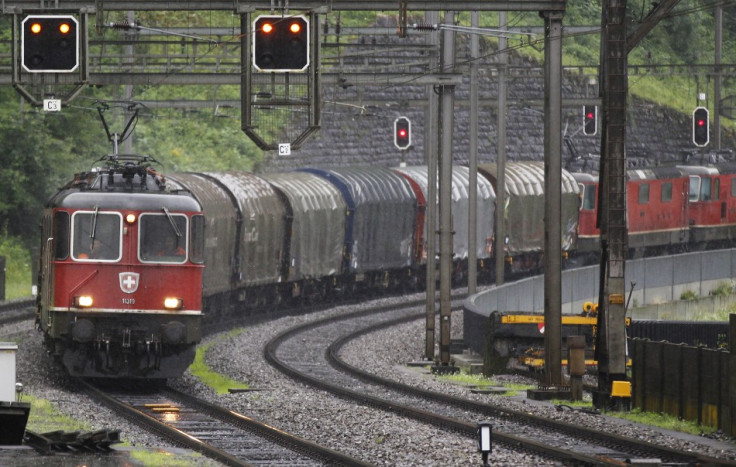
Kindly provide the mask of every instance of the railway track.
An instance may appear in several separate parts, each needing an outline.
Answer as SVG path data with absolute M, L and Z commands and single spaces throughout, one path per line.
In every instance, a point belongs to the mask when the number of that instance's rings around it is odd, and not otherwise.
M 25 299 L 12 300 L 0 302 L 0 326 L 17 322 L 33 318 L 35 315 L 35 298 L 23 298 Z
M 300 381 L 344 398 L 425 422 L 441 428 L 455 431 L 475 440 L 478 420 L 491 420 L 494 425 L 494 440 L 511 449 L 535 453 L 539 456 L 568 463 L 592 465 L 621 465 L 632 459 L 659 461 L 677 465 L 736 465 L 728 460 L 715 459 L 692 452 L 683 452 L 635 439 L 600 432 L 577 425 L 501 408 L 491 405 L 424 390 L 368 374 L 340 360 L 338 351 L 346 342 L 361 335 L 409 321 L 424 319 L 424 315 L 402 306 L 401 310 L 383 310 L 372 313 L 366 311 L 317 321 L 287 330 L 270 341 L 264 350 L 267 360 L 281 371 Z
M 239 466 L 264 465 L 305 466 L 337 465 L 352 466 L 363 466 L 367 464 L 338 452 L 318 445 L 228 409 L 167 387 L 161 387 L 150 390 L 110 388 L 97 386 L 82 380 L 77 380 L 78 384 L 91 396 L 127 419 L 153 433 L 174 443 L 196 451 L 226 465 Z

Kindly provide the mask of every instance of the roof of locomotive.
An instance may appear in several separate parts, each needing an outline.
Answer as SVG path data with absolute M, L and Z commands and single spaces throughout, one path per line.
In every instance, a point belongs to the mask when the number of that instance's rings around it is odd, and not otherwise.
M 678 167 L 668 166 L 660 166 L 658 167 L 631 169 L 627 170 L 627 179 L 630 181 L 655 180 L 659 180 L 683 178 L 683 174 Z
M 130 156 L 107 156 L 116 158 L 108 161 L 107 166 L 76 174 L 73 179 L 47 200 L 46 206 L 79 209 L 96 207 L 102 209 L 160 210 L 164 206 L 168 209 L 176 211 L 201 211 L 201 207 L 191 193 L 177 185 L 169 184 L 163 176 L 151 168 L 146 157 Z

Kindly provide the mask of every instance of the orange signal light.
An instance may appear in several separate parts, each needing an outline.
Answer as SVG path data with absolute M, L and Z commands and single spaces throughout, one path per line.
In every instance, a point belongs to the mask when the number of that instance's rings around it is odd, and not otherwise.
M 41 32 L 42 28 L 40 23 L 32 23 L 30 27 L 30 31 L 35 34 L 37 34 Z
M 59 31 L 63 34 L 67 34 L 69 33 L 71 28 L 69 24 L 67 23 L 61 23 L 59 26 Z
M 264 23 L 262 26 L 262 32 L 266 33 L 267 34 L 271 33 L 273 30 L 273 25 L 270 23 Z
M 289 29 L 292 33 L 297 34 L 300 32 L 301 28 L 300 24 L 295 22 L 289 26 Z

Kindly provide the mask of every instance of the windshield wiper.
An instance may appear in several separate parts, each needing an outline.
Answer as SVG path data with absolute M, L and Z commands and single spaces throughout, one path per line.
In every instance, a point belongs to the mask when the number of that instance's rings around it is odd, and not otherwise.
M 99 206 L 95 206 L 94 211 L 90 233 L 90 239 L 94 239 L 95 238 L 97 219 L 99 210 Z
M 169 211 L 166 207 L 163 207 L 162 209 L 166 215 L 177 237 L 182 237 L 182 235 L 179 229 Z

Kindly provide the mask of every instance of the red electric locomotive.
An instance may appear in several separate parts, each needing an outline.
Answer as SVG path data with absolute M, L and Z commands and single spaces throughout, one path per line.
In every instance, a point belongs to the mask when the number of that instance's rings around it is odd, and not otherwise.
M 699 248 L 716 248 L 731 247 L 736 237 L 736 166 L 732 163 L 705 167 L 697 166 L 680 166 L 679 169 L 689 177 L 689 217 L 691 242 Z
M 658 167 L 649 169 L 627 170 L 627 209 L 628 243 L 630 254 L 634 257 L 683 249 L 689 238 L 688 213 L 688 179 L 675 167 Z M 577 255 L 598 254 L 600 247 L 600 231 L 597 225 L 598 179 L 588 174 L 574 174 L 582 193 L 579 217 Z
M 193 360 L 196 346 L 201 337 L 204 218 L 200 204 L 188 191 L 173 189 L 150 165 L 149 157 L 114 155 L 104 158 L 107 167 L 80 174 L 50 199 L 44 209 L 42 225 L 42 244 L 37 317 L 37 325 L 44 334 L 46 345 L 72 375 L 88 377 L 144 378 L 150 379 L 180 376 Z

